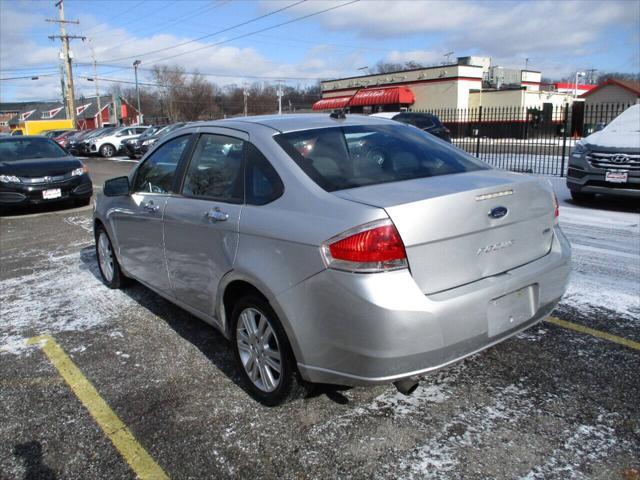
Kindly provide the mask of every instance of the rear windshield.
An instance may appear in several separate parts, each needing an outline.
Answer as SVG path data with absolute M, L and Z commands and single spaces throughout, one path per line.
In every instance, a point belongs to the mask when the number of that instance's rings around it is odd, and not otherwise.
M 326 191 L 334 191 L 370 185 L 486 169 L 490 167 L 460 150 L 445 143 L 418 129 L 399 124 L 393 125 L 336 127 L 299 131 L 276 135 L 275 139 L 305 173 Z
M 0 141 L 0 162 L 11 162 L 29 159 L 44 158 L 56 158 L 69 156 L 55 141 L 42 137 L 27 137 L 25 138 L 13 138 Z

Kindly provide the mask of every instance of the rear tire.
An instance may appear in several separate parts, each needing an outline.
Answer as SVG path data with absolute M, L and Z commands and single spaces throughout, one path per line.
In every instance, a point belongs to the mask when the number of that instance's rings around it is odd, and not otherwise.
M 235 304 L 231 318 L 231 332 L 232 346 L 237 365 L 248 391 L 254 399 L 267 406 L 275 406 L 306 395 L 311 386 L 300 379 L 293 354 L 285 332 L 276 314 L 266 300 L 255 294 L 241 297 Z
M 591 193 L 585 193 L 571 190 L 570 193 L 573 200 L 577 203 L 585 203 L 592 202 L 595 198 L 595 194 Z
M 99 151 L 101 156 L 105 158 L 113 157 L 116 153 L 116 150 L 114 146 L 110 144 L 105 144 L 101 146 Z
M 99 226 L 95 229 L 96 255 L 101 276 L 105 285 L 112 289 L 119 289 L 126 285 L 128 279 L 122 272 L 112 247 L 111 241 L 103 226 Z

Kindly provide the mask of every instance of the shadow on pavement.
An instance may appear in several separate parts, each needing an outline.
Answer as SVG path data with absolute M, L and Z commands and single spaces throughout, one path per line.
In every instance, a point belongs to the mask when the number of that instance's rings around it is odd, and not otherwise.
M 613 197 L 597 195 L 592 201 L 578 203 L 570 198 L 564 201 L 569 205 L 576 207 L 593 209 L 610 211 L 632 213 L 640 213 L 640 199 L 621 197 Z
M 138 282 L 131 279 L 129 284 L 121 291 L 141 306 L 162 320 L 178 334 L 196 347 L 227 377 L 246 392 L 249 393 L 238 370 L 230 344 L 226 338 L 215 328 L 170 302 Z M 316 397 L 324 395 L 330 400 L 339 404 L 347 404 L 350 400 L 339 391 L 351 388 L 343 386 L 316 384 L 310 393 L 308 397 Z M 80 251 L 80 257 L 84 268 L 90 271 L 98 280 L 102 281 L 95 253 L 95 247 L 91 245 L 84 248 Z
M 9 218 L 41 213 L 54 213 L 78 208 L 87 207 L 89 204 L 76 203 L 72 201 L 67 201 L 63 202 L 46 204 L 5 207 L 0 208 L 0 217 Z
M 16 445 L 13 447 L 13 454 L 22 460 L 25 470 L 24 480 L 55 480 L 56 476 L 54 471 L 49 467 L 43 463 L 42 446 L 40 442 L 34 440 Z

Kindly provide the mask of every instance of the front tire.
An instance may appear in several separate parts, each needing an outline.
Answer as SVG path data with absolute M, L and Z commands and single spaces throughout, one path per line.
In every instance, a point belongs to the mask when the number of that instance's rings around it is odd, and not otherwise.
M 120 267 L 112 247 L 111 241 L 103 226 L 98 226 L 95 231 L 96 249 L 96 254 L 101 275 L 104 283 L 111 289 L 118 289 L 122 287 L 126 284 L 127 279 L 123 274 Z
M 267 406 L 275 406 L 297 397 L 304 396 L 308 386 L 299 379 L 293 354 L 285 332 L 276 314 L 266 300 L 256 295 L 248 295 L 240 298 L 232 310 L 232 346 L 237 364 L 249 393 L 257 400 Z
M 111 157 L 115 155 L 116 151 L 114 146 L 110 144 L 105 144 L 101 146 L 99 151 L 101 156 L 107 158 Z
M 571 190 L 570 193 L 573 200 L 577 203 L 585 203 L 592 202 L 595 198 L 595 194 L 591 193 L 578 192 L 578 191 Z

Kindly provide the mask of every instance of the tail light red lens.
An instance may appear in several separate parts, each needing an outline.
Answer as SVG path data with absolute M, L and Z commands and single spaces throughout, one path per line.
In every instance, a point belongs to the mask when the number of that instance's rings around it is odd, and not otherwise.
M 558 201 L 557 196 L 554 192 L 554 206 L 555 210 L 554 215 L 555 221 L 557 224 L 559 217 L 559 203 Z
M 347 231 L 323 243 L 321 249 L 326 265 L 331 268 L 353 272 L 369 273 L 407 268 L 406 252 L 398 231 L 390 220 L 383 220 L 366 224 Z

